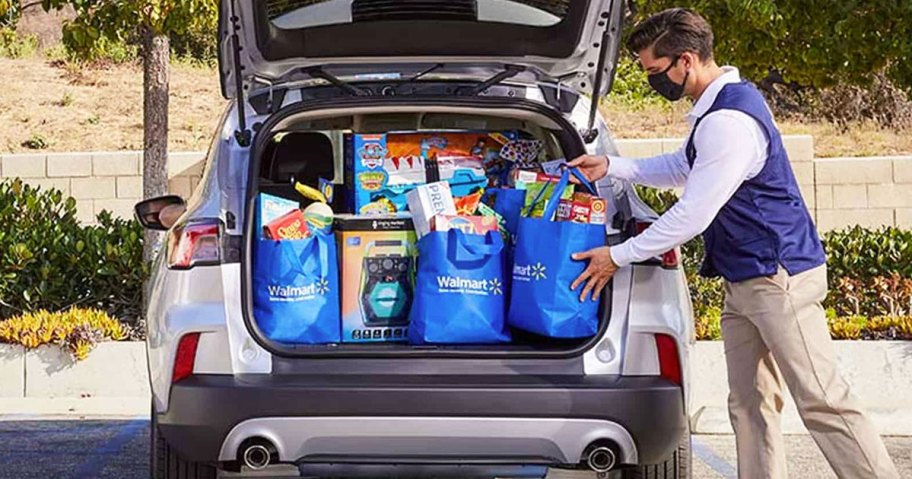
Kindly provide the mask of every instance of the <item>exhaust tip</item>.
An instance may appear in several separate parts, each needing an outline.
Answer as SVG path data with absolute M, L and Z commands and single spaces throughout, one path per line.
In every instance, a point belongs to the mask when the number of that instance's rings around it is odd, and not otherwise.
M 243 450 L 242 456 L 244 465 L 253 470 L 257 471 L 262 470 L 269 466 L 273 458 L 273 453 L 268 446 L 261 444 L 252 444 Z
M 589 468 L 598 473 L 607 473 L 615 468 L 617 461 L 617 456 L 612 448 L 604 446 L 596 446 L 598 447 L 591 448 L 586 456 L 586 462 Z

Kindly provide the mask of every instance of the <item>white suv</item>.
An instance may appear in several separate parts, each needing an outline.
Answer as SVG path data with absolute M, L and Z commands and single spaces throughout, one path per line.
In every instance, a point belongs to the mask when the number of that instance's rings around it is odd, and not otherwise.
M 591 99 L 608 93 L 614 73 L 624 9 L 622 0 L 221 0 L 220 65 L 223 93 L 233 101 L 221 120 L 206 162 L 204 177 L 155 262 L 148 297 L 148 350 L 153 396 L 152 476 L 158 478 L 210 477 L 260 471 L 308 477 L 545 477 L 551 469 L 593 470 L 604 476 L 689 478 L 690 448 L 687 407 L 687 360 L 692 334 L 692 312 L 677 252 L 620 270 L 603 297 L 598 334 L 585 340 L 526 340 L 507 345 L 419 347 L 392 343 L 295 347 L 270 341 L 252 317 L 251 262 L 257 194 L 292 188 L 290 181 L 326 177 L 343 184 L 342 140 L 344 133 L 404 130 L 521 130 L 545 141 L 557 158 L 615 152 L 609 132 Z M 608 180 L 598 186 L 617 211 L 605 232 L 612 245 L 638 232 L 657 218 L 628 184 Z M 165 229 L 157 215 L 163 207 L 184 204 L 178 197 L 164 197 L 137 204 L 137 216 L 146 228 Z

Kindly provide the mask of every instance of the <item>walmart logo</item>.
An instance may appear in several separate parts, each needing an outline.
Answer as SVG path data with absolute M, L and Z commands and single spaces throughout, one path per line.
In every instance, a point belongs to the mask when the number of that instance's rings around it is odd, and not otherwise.
M 445 293 L 474 294 L 479 295 L 503 295 L 503 283 L 498 277 L 491 280 L 483 279 L 479 280 L 447 276 L 437 276 L 438 292 Z
M 547 279 L 547 268 L 539 262 L 533 265 L 514 265 L 513 275 L 514 279 L 528 282 L 533 280 L 538 281 Z
M 489 291 L 494 295 L 503 295 L 503 284 L 498 278 L 494 278 L 488 282 L 489 286 Z
M 325 279 L 320 280 L 305 286 L 291 286 L 271 285 L 267 287 L 268 293 L 272 301 L 292 302 L 312 299 L 318 296 L 326 296 L 331 290 L 329 282 Z

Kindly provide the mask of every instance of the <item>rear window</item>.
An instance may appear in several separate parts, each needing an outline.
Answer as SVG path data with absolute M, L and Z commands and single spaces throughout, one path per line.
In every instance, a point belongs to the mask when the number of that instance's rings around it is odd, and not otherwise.
M 266 9 L 269 19 L 275 27 L 283 29 L 301 29 L 321 26 L 363 22 L 399 20 L 442 20 L 508 24 L 539 27 L 549 27 L 560 23 L 569 13 L 571 0 L 440 0 L 418 1 L 372 0 L 266 0 Z

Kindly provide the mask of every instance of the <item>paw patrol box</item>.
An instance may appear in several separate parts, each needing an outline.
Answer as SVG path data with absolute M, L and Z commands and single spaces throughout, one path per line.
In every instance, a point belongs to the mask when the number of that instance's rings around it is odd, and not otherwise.
M 337 215 L 333 226 L 336 231 L 341 269 L 340 283 L 341 287 L 342 343 L 389 342 L 407 342 L 407 330 L 409 323 L 409 315 L 414 296 L 415 271 L 417 250 L 415 233 L 411 218 L 406 215 L 399 215 L 392 217 L 369 217 L 349 215 Z
M 345 156 L 346 160 L 348 205 L 352 213 L 364 215 L 382 215 L 407 211 L 406 193 L 418 185 L 439 181 L 448 181 L 454 196 L 465 196 L 487 186 L 489 180 L 485 169 L 498 163 L 500 150 L 519 135 L 514 132 L 457 132 L 428 131 L 379 134 L 350 134 L 346 136 Z

